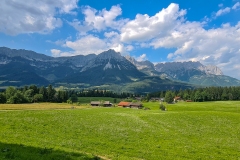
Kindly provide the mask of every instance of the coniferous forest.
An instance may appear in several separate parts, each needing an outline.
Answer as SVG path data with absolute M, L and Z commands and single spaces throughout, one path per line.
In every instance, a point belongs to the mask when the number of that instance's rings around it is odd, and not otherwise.
M 122 98 L 133 97 L 133 94 L 127 93 L 113 93 L 112 91 L 93 89 L 95 90 L 83 90 L 79 91 L 69 90 L 56 90 L 51 84 L 47 87 L 41 86 L 43 87 L 38 87 L 35 85 L 29 85 L 31 86 L 26 86 L 22 88 L 16 88 L 11 86 L 1 92 L 0 93 L 0 103 L 18 104 L 23 103 L 47 102 L 54 102 L 58 103 L 67 102 L 78 102 L 78 97 L 103 97 Z
M 236 100 L 240 100 L 240 87 L 238 86 L 236 87 L 210 87 L 202 88 L 192 89 L 173 91 L 164 91 L 152 93 L 149 94 L 149 97 L 166 97 L 164 98 L 172 97 L 169 99 L 172 99 L 177 96 L 181 98 L 183 100 L 189 100 L 197 102 L 210 101 L 219 101 Z
M 78 97 L 104 97 L 121 98 L 123 99 L 129 97 L 138 97 L 142 96 L 141 100 L 148 101 L 152 98 L 165 98 L 165 101 L 169 103 L 173 101 L 174 97 L 179 97 L 183 100 L 189 100 L 197 102 L 210 101 L 221 101 L 236 100 L 240 100 L 240 87 L 210 87 L 193 89 L 170 91 L 163 91 L 145 94 L 121 93 L 115 93 L 111 91 L 94 89 L 90 90 L 82 90 L 78 91 L 70 90 L 55 90 L 51 84 L 47 87 L 41 86 L 43 87 L 38 87 L 35 85 L 29 85 L 31 86 L 26 86 L 22 88 L 16 88 L 11 86 L 1 92 L 0 93 L 0 103 L 18 104 L 23 103 L 46 102 L 54 102 L 58 103 L 67 102 L 78 102 Z

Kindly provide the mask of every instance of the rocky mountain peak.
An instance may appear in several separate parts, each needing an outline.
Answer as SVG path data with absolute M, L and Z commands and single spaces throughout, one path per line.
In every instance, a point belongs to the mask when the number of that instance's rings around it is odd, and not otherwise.
M 134 58 L 130 56 L 126 56 L 125 58 L 132 63 L 132 64 L 136 66 L 138 70 L 147 69 L 154 69 L 154 67 L 153 63 L 152 63 L 149 61 L 148 60 L 144 61 L 138 61 L 134 59 Z
M 34 52 L 35 51 L 20 49 L 12 49 L 5 47 L 0 47 L 0 55 L 5 55 L 9 57 L 21 57 L 29 60 L 46 61 L 50 61 L 54 59 L 53 57 L 46 56 L 46 55 Z
M 96 57 L 99 59 L 122 59 L 123 58 L 120 53 L 115 51 L 116 50 L 110 49 L 107 51 L 105 51 L 101 53 Z
M 99 67 L 103 69 L 104 71 L 110 69 L 125 70 L 129 70 L 136 69 L 136 67 L 132 64 L 124 57 L 118 52 L 112 49 L 105 51 L 96 56 L 96 58 L 94 59 L 84 67 L 83 68 L 81 71 L 82 72 L 87 70 L 91 68 Z
M 205 72 L 208 74 L 219 75 L 223 75 L 223 73 L 220 68 L 216 67 L 218 66 L 209 65 L 207 66 L 205 66 Z
M 204 68 L 204 66 L 199 62 L 195 62 L 190 61 L 186 62 L 170 62 L 162 63 L 158 63 L 155 65 L 155 69 L 160 72 L 164 72 L 168 70 L 175 71 L 185 69 L 183 70 L 193 69 L 197 69 Z

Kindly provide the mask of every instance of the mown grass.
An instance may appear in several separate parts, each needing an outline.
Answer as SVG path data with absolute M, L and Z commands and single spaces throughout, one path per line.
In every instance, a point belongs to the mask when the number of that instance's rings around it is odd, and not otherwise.
M 150 102 L 143 105 L 152 109 L 150 110 L 142 110 L 123 108 L 107 108 L 101 107 L 58 110 L 20 110 L 10 111 L 4 110 L 0 111 L 0 124 L 1 128 L 0 133 L 0 159 L 11 159 L 11 153 L 8 158 L 4 149 L 18 147 L 20 150 L 12 150 L 13 155 L 23 156 L 24 152 L 30 153 L 34 156 L 41 157 L 41 151 L 46 151 L 45 159 L 60 159 L 67 159 L 66 157 L 70 157 L 69 159 L 84 159 L 101 157 L 104 159 L 150 159 L 148 160 L 168 159 L 240 159 L 240 108 L 238 111 L 239 102 L 221 102 L 189 103 L 181 102 L 176 104 L 166 105 L 168 111 L 160 111 L 158 102 Z M 21 155 L 21 148 L 23 152 Z

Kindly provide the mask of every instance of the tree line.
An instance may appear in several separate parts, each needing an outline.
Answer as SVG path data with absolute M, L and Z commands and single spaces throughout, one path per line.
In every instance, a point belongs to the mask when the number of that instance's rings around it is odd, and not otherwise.
M 136 97 L 140 97 L 140 94 L 124 93 L 115 93 L 111 91 L 94 89 L 90 90 L 82 90 L 78 91 L 72 90 L 58 90 L 54 89 L 52 85 L 48 85 L 48 87 L 43 86 L 38 88 L 36 85 L 31 85 L 20 88 L 16 88 L 11 86 L 4 90 L 0 92 L 0 103 L 5 103 L 16 104 L 23 103 L 46 102 L 55 102 L 59 103 L 66 102 L 78 102 L 78 97 L 104 97 L 121 98 Z M 219 101 L 236 100 L 240 100 L 240 86 L 235 87 L 210 87 L 193 89 L 170 91 L 163 91 L 151 93 L 147 94 L 142 100 L 148 101 L 152 98 L 164 98 L 166 102 L 171 103 L 176 96 L 180 97 L 184 100 L 189 100 L 197 102 L 210 101 Z
M 111 91 L 105 90 L 94 89 L 90 90 L 83 90 L 85 89 L 82 90 L 77 92 L 77 96 L 80 97 L 106 97 L 119 98 L 123 98 L 132 97 L 139 96 L 138 94 L 128 93 L 123 92 L 121 93 L 116 93 Z
M 52 85 L 48 85 L 48 87 L 42 86 L 43 87 L 38 87 L 35 85 L 31 85 L 29 86 L 25 86 L 21 88 L 16 88 L 12 86 L 10 86 L 1 92 L 0 93 L 0 103 L 18 104 L 23 103 L 45 102 L 55 102 L 59 103 L 66 102 L 70 103 L 74 102 L 78 102 L 78 97 L 103 97 L 122 98 L 126 98 L 132 96 L 133 96 L 133 94 L 127 93 L 120 93 L 118 94 L 111 91 L 103 90 L 99 90 L 95 89 L 91 90 L 83 90 L 79 91 L 69 90 L 56 90 Z
M 173 101 L 174 97 L 178 96 L 179 97 L 184 100 L 189 100 L 197 102 L 210 101 L 219 101 L 236 100 L 240 100 L 240 86 L 236 86 L 234 87 L 213 87 L 199 88 L 191 90 L 192 89 L 173 91 L 165 91 L 157 92 L 149 94 L 149 97 L 158 97 L 165 98 L 165 101 L 170 103 L 171 102 Z

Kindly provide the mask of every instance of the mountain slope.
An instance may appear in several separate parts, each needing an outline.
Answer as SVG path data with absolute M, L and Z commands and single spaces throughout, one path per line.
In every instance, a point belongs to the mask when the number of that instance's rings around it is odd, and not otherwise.
M 16 57 L 12 59 L 12 61 L 7 64 L 0 64 L 0 76 L 1 86 L 9 86 L 11 85 L 16 86 L 20 86 L 32 84 L 41 85 L 46 85 L 50 83 L 45 79 L 37 74 L 35 68 L 29 65 L 27 60 L 23 59 L 19 57 Z
M 152 62 L 147 61 L 139 62 L 134 59 L 135 58 L 130 57 L 126 58 L 133 64 L 141 71 L 151 76 L 158 75 L 162 77 L 168 78 L 175 81 L 179 81 L 192 84 L 194 85 L 211 86 L 238 86 L 240 85 L 240 81 L 234 78 L 227 76 L 223 75 L 223 72 L 216 66 L 211 65 L 205 66 L 199 62 L 177 62 L 157 63 L 153 69 L 153 64 L 148 64 Z
M 219 68 L 215 66 L 205 66 L 198 62 L 183 62 L 159 63 L 155 65 L 148 61 L 144 61 L 140 62 L 131 57 L 124 57 L 119 53 L 112 50 L 105 51 L 98 55 L 92 54 L 85 56 L 81 55 L 70 57 L 51 57 L 31 51 L 10 49 L 5 47 L 0 47 L 0 86 L 20 86 L 33 84 L 40 85 L 47 85 L 51 83 L 56 86 L 67 86 L 75 88 L 84 88 L 95 87 L 117 91 L 144 92 L 150 92 L 160 90 L 169 90 L 191 88 L 197 85 L 208 86 L 233 86 L 240 85 L 240 81 L 231 77 L 225 76 Z
M 134 65 L 135 65 L 138 70 L 150 76 L 152 76 L 161 75 L 162 73 L 156 71 L 153 63 L 150 63 L 152 62 L 145 60 L 147 61 L 136 61 L 133 57 L 129 56 L 126 56 L 126 59 L 129 61 Z
M 198 75 L 192 76 L 189 80 L 190 83 L 193 84 L 198 84 L 202 86 L 240 86 L 240 81 L 234 78 L 228 76 L 222 75 L 216 75 L 210 74 L 212 75 L 202 75 L 204 76 Z
M 87 65 L 82 68 L 81 72 L 77 73 L 74 74 L 59 81 L 60 82 L 64 82 L 66 81 L 70 83 L 86 83 L 94 85 L 99 85 L 104 84 L 115 83 L 119 84 L 129 82 L 135 81 L 144 76 L 146 75 L 138 71 L 135 66 L 128 61 L 118 53 L 113 50 L 109 50 L 100 54 L 94 59 L 87 64 Z

